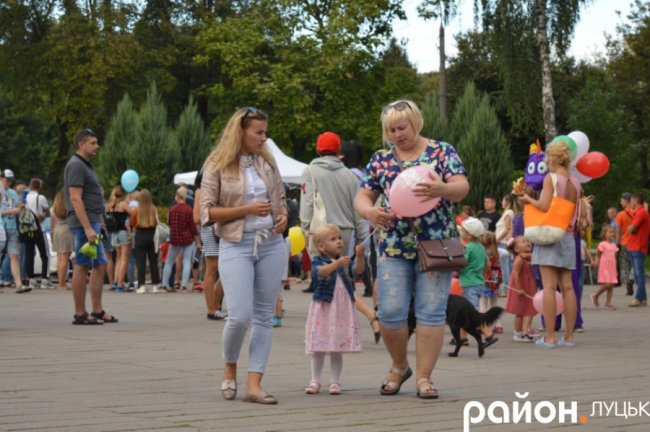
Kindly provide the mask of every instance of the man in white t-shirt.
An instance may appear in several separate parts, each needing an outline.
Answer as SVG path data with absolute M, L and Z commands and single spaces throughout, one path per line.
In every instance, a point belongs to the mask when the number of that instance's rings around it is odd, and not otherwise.
M 25 270 L 30 282 L 31 288 L 38 288 L 39 284 L 34 275 L 34 260 L 37 247 L 40 256 L 42 265 L 41 274 L 40 288 L 51 288 L 52 286 L 49 281 L 49 250 L 46 236 L 41 226 L 43 220 L 47 217 L 49 210 L 49 205 L 46 197 L 39 193 L 42 186 L 42 180 L 35 178 L 31 178 L 29 185 L 29 191 L 26 197 L 25 206 L 33 212 L 38 221 L 39 229 L 33 240 L 25 241 Z

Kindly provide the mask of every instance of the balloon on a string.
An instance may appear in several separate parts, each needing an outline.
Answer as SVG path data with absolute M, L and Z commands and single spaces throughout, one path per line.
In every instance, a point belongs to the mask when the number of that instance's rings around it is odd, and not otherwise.
M 573 131 L 566 136 L 571 137 L 576 144 L 577 149 L 575 158 L 572 163 L 575 164 L 584 156 L 589 152 L 589 147 L 590 145 L 589 140 L 586 134 L 580 131 Z
M 577 145 L 575 141 L 570 137 L 566 135 L 557 135 L 551 142 L 551 143 L 560 142 L 564 142 L 568 147 L 569 148 L 570 160 L 573 161 L 576 159 L 577 149 Z
M 543 295 L 544 291 L 540 290 L 534 295 L 533 300 L 533 305 L 535 309 L 539 314 L 543 314 Z M 564 310 L 563 299 L 562 295 L 559 291 L 555 291 L 556 315 L 562 314 Z
M 288 236 L 291 248 L 291 256 L 298 255 L 305 247 L 306 242 L 304 236 L 300 227 L 294 226 L 289 229 Z
M 440 201 L 439 197 L 428 200 L 423 200 L 424 197 L 414 195 L 418 183 L 426 183 L 431 181 L 431 177 L 435 178 L 439 178 L 436 172 L 429 167 L 420 165 L 406 169 L 400 173 L 390 188 L 388 198 L 391 208 L 391 212 L 401 217 L 415 217 L 423 215 L 433 209 Z
M 137 172 L 131 169 L 124 171 L 121 177 L 121 185 L 125 192 L 129 193 L 135 190 L 139 183 L 139 176 Z
M 593 178 L 598 178 L 604 176 L 608 172 L 610 163 L 606 155 L 600 152 L 594 151 L 596 152 L 589 152 L 578 161 L 576 165 L 577 170 L 584 175 Z
M 592 180 L 592 178 L 584 175 L 577 170 L 576 165 L 571 165 L 569 169 L 572 176 L 576 178 L 581 184 L 587 183 Z

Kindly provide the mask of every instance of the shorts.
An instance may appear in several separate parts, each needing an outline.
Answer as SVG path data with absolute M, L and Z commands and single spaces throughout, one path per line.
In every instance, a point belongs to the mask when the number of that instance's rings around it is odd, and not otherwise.
M 101 242 L 97 245 L 97 258 L 95 259 L 80 253 L 81 248 L 88 240 L 84 230 L 81 226 L 77 228 L 71 228 L 74 238 L 74 242 L 75 264 L 86 267 L 92 268 L 106 264 L 106 258 L 104 248 Z M 95 222 L 91 222 L 92 227 L 95 232 L 99 234 L 101 231 L 101 225 L 99 221 Z
M 377 316 L 382 325 L 390 329 L 398 329 L 406 323 L 412 298 L 414 298 L 414 305 L 416 320 L 418 324 L 433 326 L 441 326 L 445 325 L 447 303 L 452 277 L 452 272 L 442 272 L 422 273 L 419 269 L 419 261 L 386 257 L 378 259 L 378 311 Z
M 463 286 L 463 295 L 474 307 L 478 312 L 480 305 L 480 298 L 483 294 L 486 288 L 484 285 L 475 285 L 467 287 Z
M 531 262 L 532 265 L 547 266 L 561 268 L 571 270 L 575 270 L 576 266 L 576 242 L 575 235 L 571 233 L 567 233 L 561 240 L 555 243 L 547 245 L 535 245 L 532 255 Z
M 114 248 L 117 247 L 130 244 L 130 241 L 128 237 L 128 232 L 125 230 L 121 230 L 119 231 L 110 233 L 111 237 L 111 244 Z
M 202 252 L 205 257 L 219 257 L 219 243 L 216 239 L 214 235 L 213 226 L 200 226 L 200 236 L 202 243 L 203 247 Z
M 14 255 L 20 253 L 20 244 L 18 232 L 17 230 L 6 230 L 6 238 L 7 236 L 6 245 L 6 250 L 8 255 Z

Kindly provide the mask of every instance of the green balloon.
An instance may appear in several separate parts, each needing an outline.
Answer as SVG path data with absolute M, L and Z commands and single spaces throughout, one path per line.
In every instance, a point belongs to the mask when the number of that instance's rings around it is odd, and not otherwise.
M 570 159 L 572 162 L 575 160 L 577 152 L 577 145 L 575 141 L 570 137 L 566 135 L 559 135 L 554 138 L 551 143 L 556 142 L 563 142 L 568 146 L 570 155 Z

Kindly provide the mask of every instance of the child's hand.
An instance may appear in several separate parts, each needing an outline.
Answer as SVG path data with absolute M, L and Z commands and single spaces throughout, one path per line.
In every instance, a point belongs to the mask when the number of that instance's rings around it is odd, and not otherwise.
M 355 246 L 355 253 L 357 257 L 364 256 L 364 253 L 365 249 L 363 245 L 364 244 L 359 244 Z
M 336 260 L 336 262 L 340 268 L 346 268 L 350 263 L 350 257 L 348 256 L 343 256 Z

